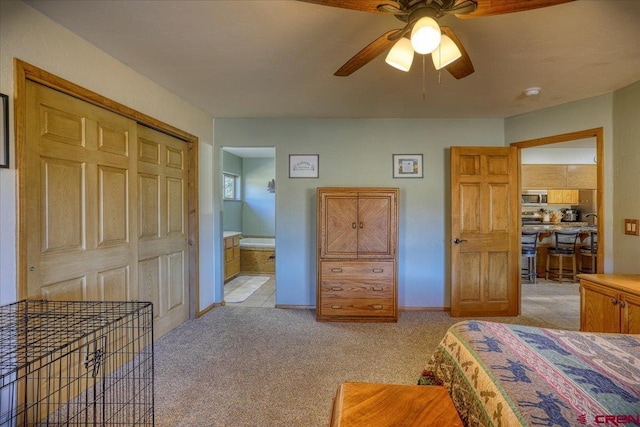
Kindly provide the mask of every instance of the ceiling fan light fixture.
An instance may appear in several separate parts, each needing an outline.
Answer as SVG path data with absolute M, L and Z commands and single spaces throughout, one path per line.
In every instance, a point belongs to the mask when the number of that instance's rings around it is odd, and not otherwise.
M 412 30 L 411 35 L 411 43 L 414 51 L 420 54 L 427 54 L 432 52 L 437 48 L 440 43 L 441 37 L 441 31 L 437 22 L 432 17 L 422 17 L 417 21 Z
M 411 42 L 409 39 L 402 37 L 394 45 L 385 58 L 385 62 L 393 67 L 405 72 L 409 71 L 411 67 L 414 56 L 414 51 L 412 47 Z
M 460 50 L 453 40 L 446 35 L 442 35 L 440 45 L 431 53 L 434 66 L 436 70 L 440 70 L 441 68 L 445 67 L 461 57 L 462 55 Z

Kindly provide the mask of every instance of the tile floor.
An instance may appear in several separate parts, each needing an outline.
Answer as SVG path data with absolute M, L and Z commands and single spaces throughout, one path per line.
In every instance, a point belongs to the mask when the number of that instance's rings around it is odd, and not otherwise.
M 558 283 L 540 278 L 537 284 L 522 283 L 522 304 L 521 309 L 522 315 L 540 322 L 541 326 L 571 330 L 579 330 L 579 283 Z M 250 297 L 242 303 L 228 303 L 229 306 L 256 307 L 275 307 L 275 275 L 270 275 L 270 279 Z M 233 291 L 233 287 L 226 284 L 225 293 Z
M 268 307 L 275 308 L 275 274 L 266 274 L 262 273 L 257 275 L 270 277 L 271 278 L 246 300 L 240 303 L 226 303 L 230 306 L 255 307 Z M 235 289 L 230 280 L 225 286 L 225 295 L 227 295 Z M 252 275 L 241 272 L 240 275 Z
M 545 326 L 562 329 L 573 330 L 579 330 L 580 324 L 580 315 L 579 310 L 580 306 L 579 283 L 560 283 L 543 279 L 539 279 L 537 284 L 522 283 L 522 296 L 521 315 L 535 319 Z

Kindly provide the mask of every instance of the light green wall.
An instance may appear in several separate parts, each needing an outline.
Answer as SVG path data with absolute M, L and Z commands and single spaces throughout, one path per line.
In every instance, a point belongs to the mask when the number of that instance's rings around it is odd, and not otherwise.
M 275 194 L 267 191 L 268 182 L 276 176 L 275 163 L 275 159 L 271 158 L 243 158 L 243 196 L 242 229 L 243 234 L 250 236 L 256 236 L 271 237 L 275 236 Z
M 320 186 L 366 186 L 399 188 L 399 306 L 404 307 L 449 307 L 449 293 L 447 261 L 449 250 L 449 147 L 456 145 L 479 146 L 504 146 L 502 119 L 216 119 L 215 146 L 267 146 L 276 148 L 276 262 L 277 281 L 276 300 L 279 305 L 315 306 L 316 272 L 316 188 Z M 424 179 L 392 179 L 392 154 L 424 154 Z M 288 161 L 290 154 L 319 154 L 319 179 L 289 179 Z
M 640 81 L 634 84 L 615 92 L 613 97 L 614 153 L 614 204 L 613 227 L 614 261 L 614 271 L 618 273 L 629 273 L 640 274 L 640 236 L 624 235 L 624 218 L 640 220 Z

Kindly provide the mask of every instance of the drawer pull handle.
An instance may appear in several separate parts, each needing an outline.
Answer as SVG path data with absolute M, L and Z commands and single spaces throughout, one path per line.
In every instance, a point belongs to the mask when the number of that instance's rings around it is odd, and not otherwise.
M 363 226 L 363 222 L 360 222 L 359 224 L 359 228 L 363 229 L 364 225 Z
M 619 306 L 622 308 L 624 308 L 626 305 L 625 301 L 619 301 Z
M 384 289 L 384 287 L 380 286 L 377 287 L 375 286 L 371 288 L 373 289 L 371 290 L 376 291 L 383 291 Z
M 334 309 L 340 309 L 343 307 L 340 305 L 331 305 L 331 308 Z
M 377 304 L 376 304 L 371 307 L 375 310 L 379 310 L 383 309 L 383 305 Z
M 352 224 L 352 228 L 355 229 L 356 228 L 356 224 L 354 221 Z
M 374 269 L 372 270 L 374 274 L 375 273 L 383 273 L 384 271 L 385 270 L 380 268 L 378 269 Z
M 332 267 L 331 272 L 337 273 L 342 272 L 342 268 L 333 268 Z
M 615 298 L 611 298 L 611 302 L 613 305 L 617 305 L 618 303 L 617 299 Z
M 339 286 L 338 286 L 331 287 L 331 290 L 334 291 L 342 291 L 343 289 L 343 288 Z

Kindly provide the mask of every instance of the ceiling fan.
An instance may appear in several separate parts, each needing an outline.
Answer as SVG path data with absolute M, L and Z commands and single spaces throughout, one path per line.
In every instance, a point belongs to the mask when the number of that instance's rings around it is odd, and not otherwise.
M 569 2 L 574 0 L 298 0 L 304 2 L 359 11 L 383 14 L 391 14 L 405 23 L 403 28 L 390 30 L 375 40 L 346 62 L 334 75 L 339 76 L 347 76 L 353 73 L 390 48 L 385 62 L 403 71 L 409 71 L 415 52 L 422 54 L 431 54 L 436 69 L 444 68 L 458 80 L 474 73 L 474 67 L 463 45 L 450 28 L 438 26 L 437 19 L 446 15 L 453 14 L 460 18 L 472 18 L 524 11 Z

